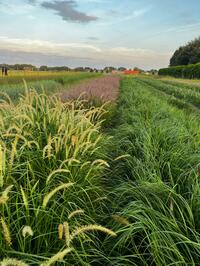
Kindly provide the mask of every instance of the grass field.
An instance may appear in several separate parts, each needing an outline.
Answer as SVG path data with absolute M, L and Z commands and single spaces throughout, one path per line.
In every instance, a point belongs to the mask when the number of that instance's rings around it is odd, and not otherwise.
M 200 169 L 200 126 L 199 121 L 200 91 L 197 85 L 147 77 L 122 77 L 120 83 L 118 77 L 107 77 L 76 87 L 73 95 L 80 94 L 80 90 L 92 93 L 92 101 L 68 98 L 61 99 L 56 96 L 29 90 L 17 101 L 6 100 L 0 104 L 0 209 L 0 254 L 1 264 L 9 266 L 28 265 L 41 265 L 128 266 L 199 265 L 200 249 L 200 187 L 199 183 Z M 111 99 L 109 103 L 97 105 L 93 98 L 105 93 L 105 87 L 109 97 L 101 100 Z M 42 81 L 45 88 L 50 88 L 49 81 Z M 81 82 L 79 73 L 76 78 Z
M 14 84 L 21 83 L 25 80 L 28 82 L 30 81 L 49 80 L 53 80 L 57 78 L 59 79 L 60 78 L 62 79 L 63 77 L 71 79 L 77 79 L 82 76 L 89 75 L 87 76 L 94 75 L 96 74 L 95 73 L 88 73 L 61 71 L 9 71 L 8 76 L 0 76 L 0 85 Z M 98 74 L 95 75 L 97 75 L 98 77 Z
M 76 84 L 84 80 L 87 80 L 93 78 L 99 77 L 102 75 L 98 73 L 64 72 L 56 72 L 46 71 L 48 72 L 43 71 L 39 72 L 35 71 L 33 72 L 21 71 L 9 72 L 9 76 L 5 77 L 0 77 L 0 93 L 6 93 L 14 100 L 18 98 L 20 94 L 24 94 L 25 90 L 25 87 L 31 88 L 41 92 L 45 89 L 45 92 L 49 94 L 58 92 L 63 89 L 67 89 Z M 26 85 L 23 83 L 26 82 Z

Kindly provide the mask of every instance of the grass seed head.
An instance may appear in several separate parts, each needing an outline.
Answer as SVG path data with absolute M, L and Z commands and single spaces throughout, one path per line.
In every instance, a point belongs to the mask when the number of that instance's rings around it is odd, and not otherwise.
M 77 236 L 81 234 L 85 233 L 89 231 L 100 231 L 108 235 L 115 237 L 117 236 L 117 234 L 111 230 L 99 225 L 93 224 L 95 225 L 91 225 L 81 226 L 79 227 L 73 231 L 70 238 L 70 242 Z
M 1 219 L 1 223 L 3 231 L 3 235 L 6 242 L 8 246 L 11 246 L 12 244 L 11 236 L 10 231 L 8 226 L 2 216 Z
M 33 236 L 34 234 L 31 227 L 29 226 L 24 226 L 22 230 L 22 234 L 24 238 L 27 236 Z
M 58 227 L 58 237 L 61 241 L 63 238 L 63 224 L 59 224 Z
M 70 219 L 75 216 L 80 214 L 84 214 L 84 210 L 80 209 L 78 210 L 76 210 L 70 213 L 68 217 L 68 219 Z
M 62 261 L 65 256 L 73 250 L 72 248 L 68 248 L 64 250 L 59 252 L 52 257 L 48 260 L 47 261 L 42 263 L 40 266 L 49 266 L 53 265 L 57 262 Z
M 7 258 L 9 259 L 2 259 L 4 260 L 0 262 L 0 265 L 3 266 L 30 266 L 22 261 L 15 259 Z
M 59 190 L 68 188 L 69 187 L 75 184 L 70 182 L 68 183 L 66 183 L 59 186 L 46 195 L 43 200 L 43 208 L 45 209 L 49 201 L 53 196 L 53 195 L 59 191 Z

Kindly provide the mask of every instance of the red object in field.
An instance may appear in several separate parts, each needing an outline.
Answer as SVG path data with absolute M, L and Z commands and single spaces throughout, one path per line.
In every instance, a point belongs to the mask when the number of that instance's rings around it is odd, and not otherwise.
M 140 72 L 137 70 L 126 70 L 125 69 L 124 74 L 129 75 L 138 75 Z

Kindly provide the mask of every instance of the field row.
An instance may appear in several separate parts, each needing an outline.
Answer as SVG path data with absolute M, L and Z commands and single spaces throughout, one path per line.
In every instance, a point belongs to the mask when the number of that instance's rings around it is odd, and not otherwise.
M 150 78 L 139 78 L 137 79 L 139 83 L 143 84 L 143 86 L 148 86 L 155 90 L 157 90 L 163 92 L 168 100 L 171 100 L 171 102 L 174 102 L 177 106 L 185 108 L 192 109 L 192 111 L 197 111 L 200 107 L 200 87 L 196 85 L 197 86 L 195 86 L 191 84 L 185 84 L 177 82 L 161 80 L 158 80 Z
M 26 89 L 33 89 L 40 93 L 44 91 L 48 94 L 58 93 L 59 92 L 64 89 L 69 89 L 71 86 L 76 84 L 85 80 L 88 80 L 92 78 L 96 78 L 100 77 L 100 74 L 94 73 L 75 73 L 61 72 L 55 73 L 57 72 L 49 73 L 41 72 L 41 74 L 39 74 L 39 78 L 35 75 L 32 74 L 31 79 L 30 79 L 29 75 L 26 74 L 22 76 L 17 76 L 18 80 L 16 81 L 14 78 L 13 82 L 9 82 L 8 84 L 4 84 L 0 85 L 0 94 L 4 93 L 8 94 L 11 99 L 16 101 L 19 97 L 19 96 L 24 94 Z M 7 77 L 11 79 L 13 77 Z M 25 80 L 25 85 L 24 83 Z

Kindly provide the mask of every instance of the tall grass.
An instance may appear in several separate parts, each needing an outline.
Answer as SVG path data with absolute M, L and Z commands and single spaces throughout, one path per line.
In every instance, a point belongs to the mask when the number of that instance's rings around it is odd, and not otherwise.
M 105 203 L 96 199 L 104 197 L 100 178 L 109 166 L 105 160 L 102 152 L 105 138 L 100 131 L 102 121 L 101 117 L 105 112 L 103 108 L 84 108 L 83 103 L 79 101 L 63 103 L 55 96 L 48 96 L 44 94 L 39 94 L 35 91 L 26 92 L 15 106 L 11 100 L 1 102 L 0 115 L 0 225 L 0 259 L 4 260 L 2 265 L 12 265 L 12 259 L 15 266 L 19 262 L 35 265 L 54 265 L 58 261 L 63 261 L 64 265 L 90 265 L 100 242 L 95 231 L 99 231 L 103 238 L 107 234 L 112 237 L 116 235 L 114 232 L 96 223 Z
M 113 249 L 109 240 L 104 242 L 106 257 L 111 265 L 199 265 L 200 247 L 199 199 L 200 193 L 198 166 L 200 159 L 200 128 L 196 116 L 190 115 L 171 106 L 163 99 L 156 97 L 149 87 L 133 79 L 125 79 L 122 83 L 115 128 L 112 132 L 114 136 L 114 147 L 109 154 L 113 157 L 126 153 L 130 154 L 124 160 L 111 163 L 110 181 L 106 185 L 110 184 L 113 197 L 113 207 L 114 219 L 110 224 L 118 233 L 117 240 L 112 241 Z
M 5 85 L 22 83 L 25 79 L 27 82 L 32 81 L 49 80 L 53 80 L 57 79 L 62 81 L 64 77 L 65 80 L 71 81 L 71 80 L 75 81 L 79 78 L 92 77 L 96 77 L 101 75 L 98 73 L 91 73 L 77 72 L 57 71 L 9 71 L 9 75 L 7 76 L 0 76 L 0 85 Z
M 198 87 L 194 89 L 195 88 L 188 85 L 183 85 L 182 87 L 179 83 L 175 84 L 174 83 L 170 84 L 160 80 L 155 80 L 148 78 L 141 78 L 137 80 L 141 82 L 144 84 L 145 87 L 145 84 L 150 85 L 156 89 L 164 92 L 167 94 L 172 95 L 177 98 L 186 102 L 193 105 L 198 108 L 200 107 L 200 91 Z

